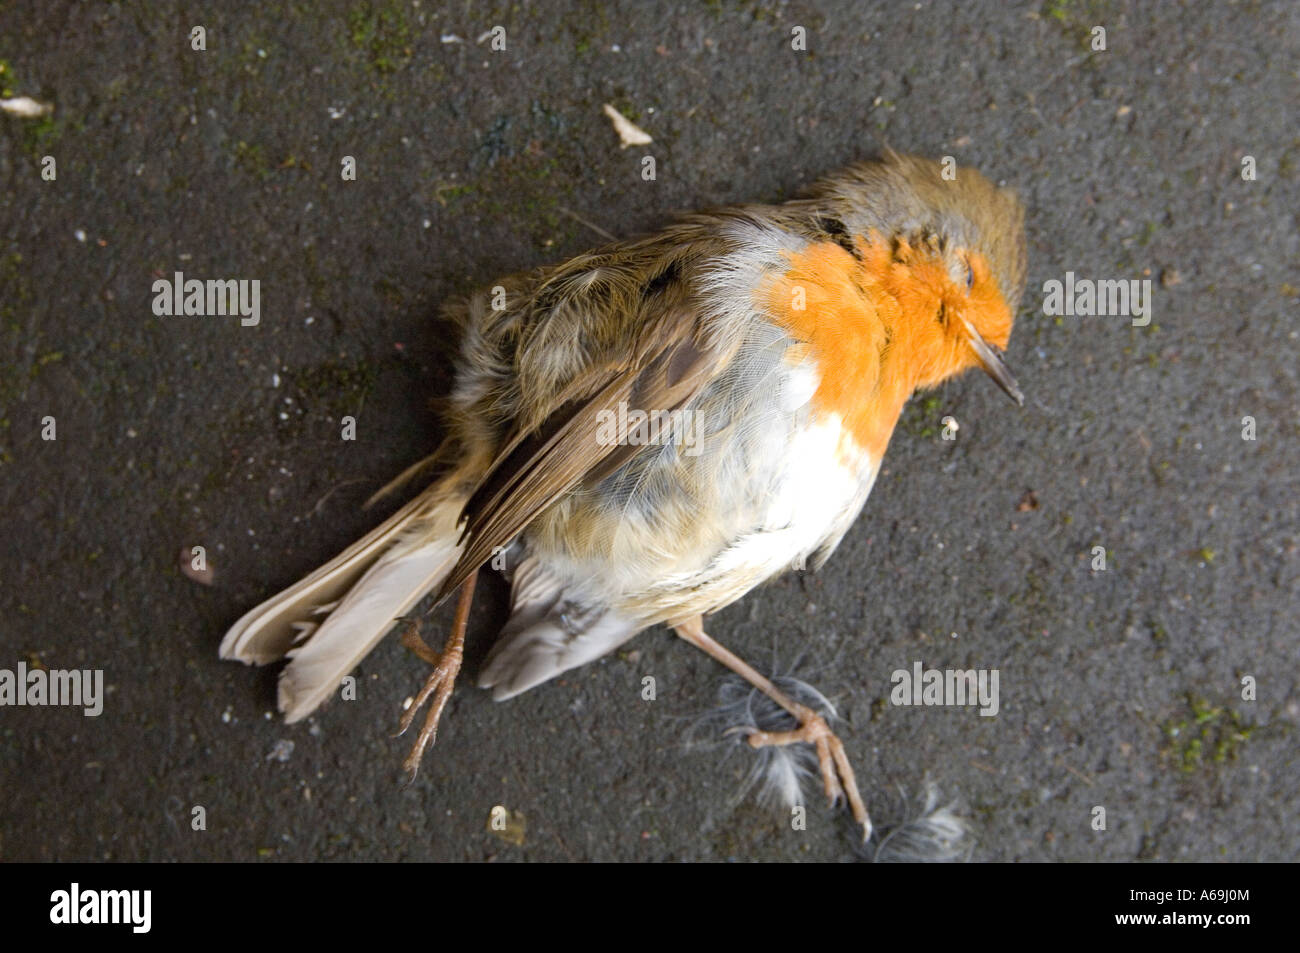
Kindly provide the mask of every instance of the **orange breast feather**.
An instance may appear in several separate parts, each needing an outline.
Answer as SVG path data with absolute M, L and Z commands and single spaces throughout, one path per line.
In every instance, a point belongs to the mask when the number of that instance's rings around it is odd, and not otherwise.
M 788 253 L 789 268 L 767 280 L 759 291 L 759 303 L 798 343 L 786 357 L 795 364 L 811 358 L 821 379 L 812 399 L 814 413 L 822 417 L 837 415 L 857 451 L 866 450 L 877 463 L 882 456 L 910 387 L 897 374 L 881 373 L 899 357 L 890 353 L 893 343 L 889 329 L 898 327 L 903 314 L 897 286 L 900 275 L 891 273 L 895 263 L 888 243 L 873 235 L 871 241 L 858 240 L 859 258 L 834 242 L 812 243 L 800 252 Z

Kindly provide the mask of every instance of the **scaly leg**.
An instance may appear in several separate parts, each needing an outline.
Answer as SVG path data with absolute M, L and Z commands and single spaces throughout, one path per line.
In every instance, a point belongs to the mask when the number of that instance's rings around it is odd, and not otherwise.
M 809 708 L 794 701 L 748 664 L 705 633 L 701 616 L 697 615 L 673 625 L 675 633 L 748 681 L 797 718 L 800 727 L 792 731 L 782 732 L 752 731 L 747 740 L 754 748 L 803 742 L 813 744 L 816 749 L 825 791 L 832 805 L 842 796 L 846 798 L 855 821 L 862 826 L 864 841 L 870 838 L 872 825 L 857 788 L 855 776 L 841 742 L 828 726 L 824 718 Z
M 402 636 L 402 643 L 434 667 L 414 702 L 401 718 L 399 734 L 404 733 L 410 726 L 419 710 L 433 694 L 433 699 L 421 731 L 402 766 L 414 779 L 426 748 L 436 740 L 436 733 L 442 712 L 452 693 L 463 659 L 464 638 L 476 580 L 476 573 L 469 576 L 461 586 L 451 631 L 441 653 L 435 653 L 423 641 L 413 627 L 407 629 Z

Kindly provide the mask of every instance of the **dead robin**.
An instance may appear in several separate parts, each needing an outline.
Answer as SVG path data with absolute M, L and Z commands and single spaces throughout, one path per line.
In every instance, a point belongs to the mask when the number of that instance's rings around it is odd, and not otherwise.
M 221 643 L 221 657 L 259 664 L 290 658 L 279 680 L 279 706 L 290 723 L 311 714 L 379 640 L 424 597 L 461 593 L 452 632 L 440 654 L 430 651 L 412 631 L 404 640 L 435 667 L 401 724 L 404 730 L 432 696 L 430 711 L 405 766 L 414 771 L 436 728 L 462 662 L 464 632 L 477 570 L 489 561 L 512 575 L 512 612 L 478 679 L 500 701 L 613 651 L 646 627 L 661 623 L 762 690 L 796 718 L 796 730 L 749 733 L 752 746 L 812 744 L 828 797 L 844 797 L 866 836 L 871 825 L 842 744 L 823 719 L 706 634 L 701 620 L 796 564 L 825 562 L 863 507 L 904 404 L 913 393 L 980 366 L 1018 403 L 1024 399 L 1002 358 L 1025 279 L 1024 211 L 1014 194 L 966 168 L 947 178 L 938 162 L 891 153 L 820 180 L 804 197 L 782 204 L 738 206 L 692 215 L 656 234 L 613 244 L 561 264 L 506 279 L 448 309 L 463 330 L 444 445 L 399 482 L 442 462 L 444 472 L 392 517 L 326 565 L 240 618 Z

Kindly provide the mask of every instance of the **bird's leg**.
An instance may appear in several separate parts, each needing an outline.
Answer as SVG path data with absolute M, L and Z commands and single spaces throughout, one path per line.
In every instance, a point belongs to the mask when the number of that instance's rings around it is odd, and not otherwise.
M 463 658 L 464 639 L 477 573 L 470 575 L 461 586 L 451 631 L 441 653 L 436 653 L 426 645 L 413 626 L 407 629 L 402 636 L 403 644 L 434 667 L 415 700 L 401 718 L 399 734 L 404 733 L 410 726 L 419 710 L 433 694 L 433 699 L 421 731 L 403 764 L 404 769 L 414 778 L 426 748 L 435 741 L 437 729 L 442 712 L 451 695 Z
M 705 633 L 700 615 L 673 624 L 675 633 L 745 679 L 793 715 L 799 723 L 799 729 L 783 732 L 752 731 L 748 736 L 747 741 L 754 748 L 803 742 L 813 744 L 816 749 L 825 791 L 832 805 L 843 795 L 847 801 L 855 821 L 862 827 L 864 841 L 870 837 L 872 825 L 857 788 L 855 776 L 841 741 L 830 729 L 823 717 L 808 707 L 794 701 L 755 669 Z
M 402 645 L 422 660 L 431 665 L 436 665 L 440 659 L 440 654 L 428 646 L 418 632 L 418 620 L 410 619 L 403 631 L 401 638 Z

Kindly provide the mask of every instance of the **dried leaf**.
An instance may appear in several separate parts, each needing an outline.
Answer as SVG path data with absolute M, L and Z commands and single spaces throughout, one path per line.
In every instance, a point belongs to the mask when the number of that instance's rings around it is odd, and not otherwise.
M 604 104 L 603 109 L 604 113 L 612 122 L 621 142 L 621 148 L 626 148 L 630 146 L 648 144 L 653 141 L 651 137 L 624 116 L 610 104 Z

